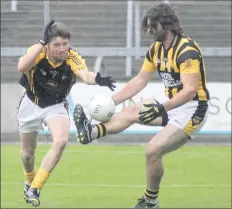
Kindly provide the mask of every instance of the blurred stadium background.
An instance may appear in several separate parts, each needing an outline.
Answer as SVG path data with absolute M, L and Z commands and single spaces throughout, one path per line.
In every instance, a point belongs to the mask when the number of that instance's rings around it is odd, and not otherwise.
M 1 144 L 15 144 L 19 143 L 16 118 L 17 108 L 18 103 L 23 91 L 18 82 L 20 75 L 17 70 L 17 61 L 20 56 L 24 54 L 27 48 L 37 42 L 40 38 L 43 27 L 50 19 L 66 23 L 70 28 L 72 33 L 71 46 L 81 53 L 85 59 L 89 68 L 96 72 L 100 71 L 105 75 L 110 75 L 119 82 L 126 82 L 139 72 L 145 52 L 152 42 L 151 38 L 148 35 L 141 32 L 140 27 L 141 20 L 146 9 L 163 1 L 58 1 L 54 0 L 50 1 L 17 1 L 3 0 L 1 3 Z M 231 1 L 190 1 L 165 1 L 172 5 L 178 12 L 186 35 L 191 37 L 198 42 L 204 55 L 207 72 L 207 79 L 209 83 L 222 83 L 231 88 Z M 143 144 L 151 138 L 151 135 L 145 134 L 121 134 L 113 136 L 108 136 L 103 140 L 97 141 L 92 145 L 134 145 Z M 212 145 L 218 146 L 225 145 L 231 145 L 231 129 L 224 134 L 212 133 L 198 135 L 196 140 L 188 144 L 201 146 Z M 231 159 L 227 158 L 231 150 L 226 150 L 227 155 L 221 161 L 230 163 L 225 168 L 228 175 L 231 176 Z M 229 109 L 226 113 L 231 117 L 231 94 L 227 98 L 230 103 L 220 103 L 218 110 L 223 109 L 226 104 Z M 51 138 L 49 134 L 42 133 L 39 138 L 39 142 L 47 144 L 51 142 Z M 75 135 L 70 133 L 70 142 L 75 142 Z M 20 204 L 11 205 L 7 204 L 3 207 L 20 207 Z M 112 207 L 111 203 L 103 205 L 99 203 L 99 207 Z M 3 146 L 7 155 L 11 148 Z M 228 88 L 220 90 L 222 95 L 229 90 Z M 222 208 L 229 206 L 229 203 L 224 205 L 217 205 Z M 94 206 L 82 204 L 81 207 L 94 207 Z M 159 81 L 158 77 L 154 75 L 154 81 Z M 221 124 L 223 124 L 223 118 L 219 117 Z M 211 107 L 217 110 L 216 106 L 212 104 Z M 5 161 L 1 164 L 6 165 L 6 160 L 1 159 Z M 11 156 L 4 155 L 6 159 Z M 121 205 L 116 205 L 116 207 L 124 207 Z M 206 204 L 203 207 L 211 206 Z M 181 207 L 177 203 L 176 207 Z M 212 158 L 208 157 L 209 162 Z M 231 128 L 231 120 L 229 122 Z M 141 151 L 141 159 L 143 155 Z M 5 192 L 5 200 L 7 195 Z

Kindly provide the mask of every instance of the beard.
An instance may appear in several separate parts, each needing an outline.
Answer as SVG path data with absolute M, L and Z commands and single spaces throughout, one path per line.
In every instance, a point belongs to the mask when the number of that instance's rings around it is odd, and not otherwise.
M 59 57 L 58 56 L 54 57 L 54 58 L 57 63 L 62 62 L 64 62 L 66 58 L 66 56 Z
M 163 42 L 165 41 L 166 37 L 166 31 L 163 29 L 159 31 L 156 35 L 156 41 Z

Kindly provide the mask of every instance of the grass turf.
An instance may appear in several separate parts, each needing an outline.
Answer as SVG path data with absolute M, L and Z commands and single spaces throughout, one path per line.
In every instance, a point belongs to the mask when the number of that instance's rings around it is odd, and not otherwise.
M 132 208 L 137 203 L 137 199 L 142 196 L 146 185 L 145 174 L 145 167 L 144 148 L 140 146 L 79 146 L 70 144 L 66 149 L 62 158 L 56 169 L 55 169 L 41 193 L 41 203 L 40 208 Z M 231 208 L 231 147 L 199 146 L 187 146 L 164 157 L 165 172 L 160 191 L 160 195 L 159 199 L 161 208 Z M 1 145 L 1 208 L 32 208 L 32 205 L 26 205 L 23 198 L 23 186 L 24 176 L 19 153 L 20 149 L 20 145 Z M 36 168 L 38 168 L 43 156 L 44 156 L 50 145 L 40 145 L 39 143 L 36 154 Z

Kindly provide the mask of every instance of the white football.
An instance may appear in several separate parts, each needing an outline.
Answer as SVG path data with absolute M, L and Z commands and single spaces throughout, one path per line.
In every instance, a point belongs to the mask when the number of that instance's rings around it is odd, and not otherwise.
M 115 112 L 115 103 L 111 96 L 103 95 L 104 94 L 99 94 L 97 95 L 96 95 L 91 99 L 89 104 L 88 106 L 88 110 L 89 116 L 93 119 L 101 122 L 105 122 L 111 119 L 111 118 Z

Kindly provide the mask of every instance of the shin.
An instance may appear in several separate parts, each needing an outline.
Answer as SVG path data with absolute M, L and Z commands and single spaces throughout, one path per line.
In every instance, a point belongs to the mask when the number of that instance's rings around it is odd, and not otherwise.
M 188 140 L 189 136 L 186 134 L 180 129 L 170 124 L 168 124 L 165 128 L 150 141 L 147 146 L 145 153 L 146 153 L 147 171 L 147 186 L 148 190 L 155 191 L 159 189 L 162 177 L 163 177 L 164 172 L 162 160 L 162 157 L 166 154 L 179 148 L 185 144 Z

